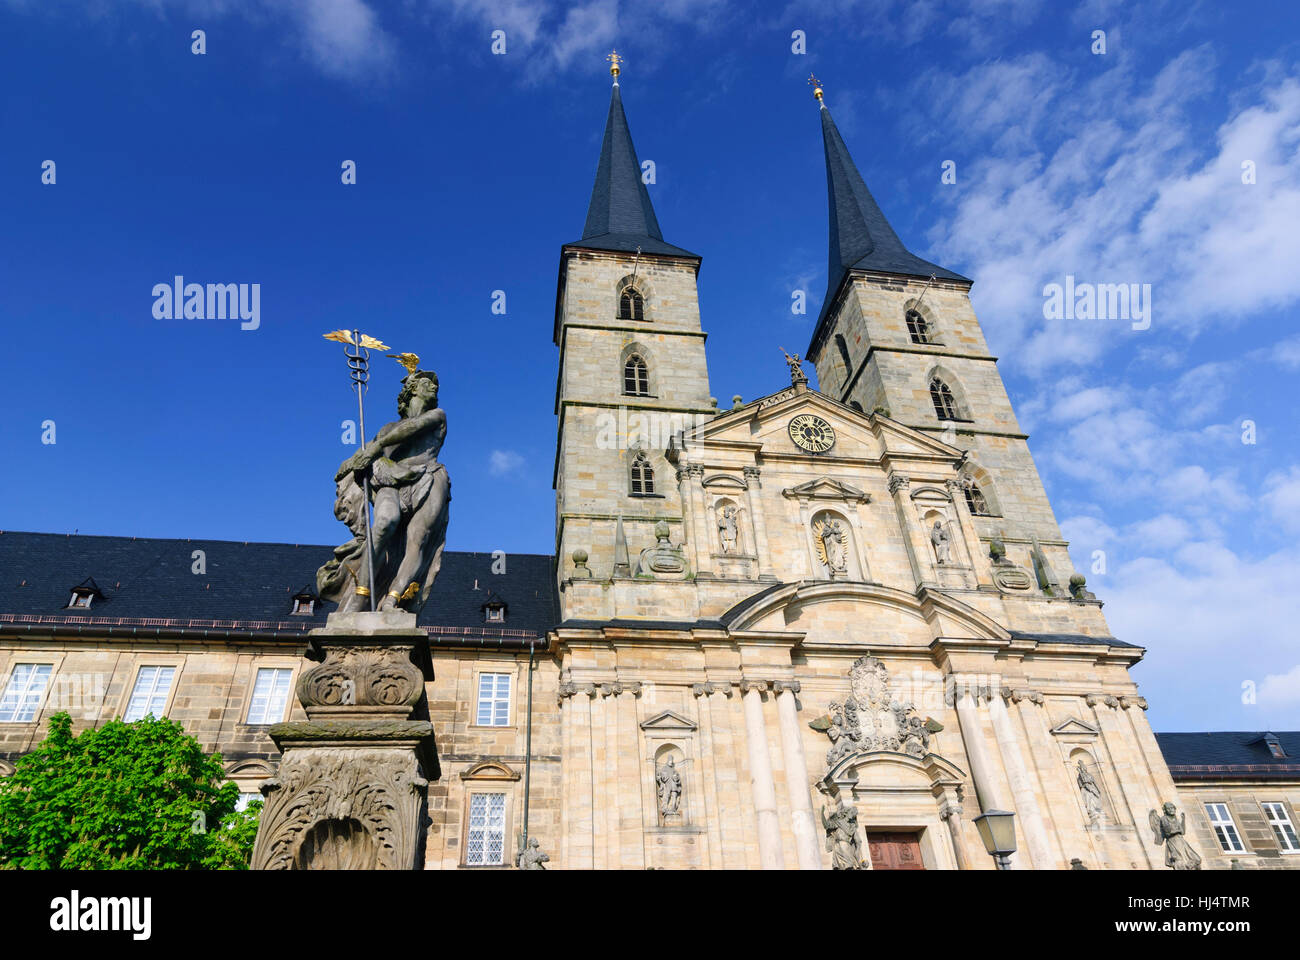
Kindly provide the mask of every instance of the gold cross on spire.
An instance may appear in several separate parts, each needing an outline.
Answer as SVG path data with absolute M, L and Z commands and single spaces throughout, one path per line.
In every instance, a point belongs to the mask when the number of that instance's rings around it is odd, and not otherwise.
M 823 90 L 821 84 L 811 72 L 807 82 L 807 83 L 814 87 L 813 93 L 815 98 L 819 101 L 822 101 L 823 97 Z
M 610 74 L 616 81 L 621 72 L 621 64 L 625 58 L 618 54 L 616 48 L 605 58 L 610 64 Z

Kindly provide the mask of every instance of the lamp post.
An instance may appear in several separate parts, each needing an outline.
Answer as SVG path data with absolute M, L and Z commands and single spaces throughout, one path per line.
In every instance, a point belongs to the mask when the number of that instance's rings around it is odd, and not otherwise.
M 986 811 L 976 818 L 974 822 L 987 851 L 994 859 L 998 870 L 1010 870 L 1010 857 L 1017 849 L 1015 836 L 1014 813 L 995 809 Z

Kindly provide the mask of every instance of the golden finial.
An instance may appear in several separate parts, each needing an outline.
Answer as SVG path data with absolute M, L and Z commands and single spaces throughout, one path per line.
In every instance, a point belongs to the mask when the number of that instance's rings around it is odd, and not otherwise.
M 351 331 L 343 330 L 337 330 L 322 336 L 326 339 L 367 349 L 388 350 L 388 346 L 381 341 L 368 335 L 361 334 L 359 342 L 354 339 Z
M 815 98 L 819 101 L 823 101 L 823 90 L 820 82 L 811 72 L 809 77 L 807 83 L 814 87 L 813 93 Z
M 610 64 L 610 73 L 616 84 L 621 71 L 621 64 L 624 58 L 618 54 L 616 48 L 605 58 Z

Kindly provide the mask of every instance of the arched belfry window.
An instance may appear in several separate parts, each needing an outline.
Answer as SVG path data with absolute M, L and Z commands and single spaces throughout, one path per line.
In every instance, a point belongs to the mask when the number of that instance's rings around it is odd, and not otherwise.
M 637 453 L 634 457 L 630 468 L 631 493 L 635 495 L 647 495 L 654 494 L 654 471 L 644 453 Z
M 623 373 L 624 377 L 624 394 L 631 396 L 649 396 L 649 379 L 647 362 L 638 354 L 633 353 L 625 360 Z
M 949 386 L 939 377 L 935 376 L 931 379 L 929 387 L 932 400 L 937 415 L 940 420 L 960 420 L 957 404 L 953 393 Z
M 629 286 L 622 290 L 619 297 L 618 319 L 640 321 L 645 319 L 644 312 L 644 297 L 635 287 Z
M 912 342 L 920 344 L 930 344 L 932 340 L 932 333 L 929 325 L 925 318 L 916 310 L 909 310 L 906 314 L 906 321 L 909 334 Z
M 962 486 L 969 512 L 975 516 L 991 516 L 992 512 L 989 507 L 988 501 L 984 493 L 973 478 L 967 477 L 962 480 Z

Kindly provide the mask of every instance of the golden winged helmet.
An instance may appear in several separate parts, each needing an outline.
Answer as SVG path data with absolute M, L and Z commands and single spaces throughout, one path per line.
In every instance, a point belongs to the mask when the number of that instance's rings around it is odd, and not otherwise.
M 413 353 L 405 352 L 407 353 L 389 353 L 385 355 L 390 357 L 404 366 L 407 371 L 408 376 L 417 373 L 420 357 Z

